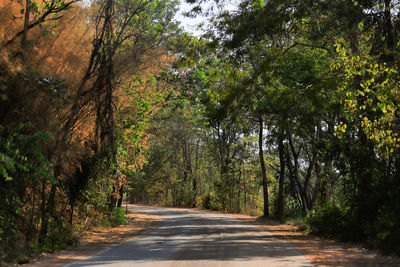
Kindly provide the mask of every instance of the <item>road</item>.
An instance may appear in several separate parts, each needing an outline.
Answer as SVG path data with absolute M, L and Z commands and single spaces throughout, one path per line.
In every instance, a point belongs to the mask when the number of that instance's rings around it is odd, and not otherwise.
M 231 267 L 242 266 L 312 266 L 294 247 L 285 241 L 274 238 L 271 233 L 265 231 L 258 227 L 224 215 L 191 210 L 138 206 L 133 206 L 133 209 L 142 212 L 154 214 L 161 216 L 162 220 L 157 228 L 148 232 L 142 236 L 120 244 L 77 263 L 66 265 L 70 267 L 93 266 L 113 266 L 117 267 L 128 266 L 150 266 L 154 267 L 175 266 L 185 266 L 189 267 L 204 266 L 227 266 Z

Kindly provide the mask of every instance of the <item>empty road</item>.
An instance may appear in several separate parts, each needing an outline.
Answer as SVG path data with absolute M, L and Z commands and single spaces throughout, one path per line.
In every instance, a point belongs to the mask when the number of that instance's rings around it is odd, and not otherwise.
M 70 267 L 91 266 L 150 266 L 154 267 L 175 266 L 230 266 L 312 266 L 291 244 L 275 238 L 269 233 L 258 227 L 230 217 L 219 214 L 212 214 L 199 211 L 183 210 L 179 209 L 137 206 L 133 206 L 132 210 L 159 215 L 163 218 L 158 227 L 137 238 L 122 243 L 82 261 L 66 265 Z

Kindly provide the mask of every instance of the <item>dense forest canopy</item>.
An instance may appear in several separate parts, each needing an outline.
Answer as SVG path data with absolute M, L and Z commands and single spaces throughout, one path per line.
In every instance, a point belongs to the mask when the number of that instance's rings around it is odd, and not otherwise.
M 183 31 L 174 17 L 179 7 L 179 0 L 103 0 L 84 2 L 73 0 L 3 0 L 0 4 L 0 32 L 1 36 L 0 83 L 0 263 L 16 260 L 33 251 L 53 251 L 74 246 L 77 233 L 97 224 L 108 225 L 118 216 L 124 198 L 132 202 L 181 207 L 194 207 L 278 218 L 303 217 L 311 232 L 324 236 L 359 242 L 388 253 L 400 253 L 400 158 L 399 23 L 400 1 L 382 0 L 341 1 L 290 0 L 238 1 L 237 10 L 224 11 L 224 1 L 187 0 L 193 7 L 190 16 L 203 13 L 213 14 L 205 34 L 199 38 Z

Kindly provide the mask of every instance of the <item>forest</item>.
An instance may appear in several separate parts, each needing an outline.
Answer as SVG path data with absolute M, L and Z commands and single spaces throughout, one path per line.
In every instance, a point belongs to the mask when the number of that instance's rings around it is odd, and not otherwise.
M 175 17 L 181 3 L 177 0 L 1 0 L 0 8 L 0 263 L 13 262 L 37 250 L 51 252 L 76 246 L 78 233 L 95 225 L 112 225 L 122 212 L 122 201 L 164 206 L 198 208 L 268 217 L 281 221 L 300 218 L 312 234 L 344 241 L 356 242 L 389 254 L 400 254 L 400 57 L 400 0 L 239 0 L 235 11 L 223 9 L 227 2 L 215 0 L 185 0 L 192 8 L 187 17 L 206 15 L 209 20 L 200 37 L 185 31 Z

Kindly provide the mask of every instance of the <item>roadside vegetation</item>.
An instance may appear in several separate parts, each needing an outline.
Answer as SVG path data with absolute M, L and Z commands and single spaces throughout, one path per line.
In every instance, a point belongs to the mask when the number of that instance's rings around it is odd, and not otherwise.
M 0 262 L 18 261 L 35 252 L 45 251 L 50 252 L 75 246 L 79 232 L 99 224 L 105 226 L 120 224 L 126 222 L 121 206 L 124 186 L 128 176 L 142 167 L 148 137 L 143 133 L 153 110 L 164 102 L 169 90 L 161 84 L 155 85 L 155 75 L 173 59 L 166 51 L 176 42 L 177 25 L 172 20 L 177 8 L 177 1 L 170 0 L 138 1 L 98 1 L 86 2 L 61 0 L 45 1 L 28 0 L 24 1 L 2 1 L 0 8 L 1 18 L 0 103 Z
M 15 262 L 33 252 L 58 250 L 74 246 L 76 233 L 95 225 L 114 225 L 126 222 L 121 205 L 124 196 L 128 201 L 179 207 L 194 207 L 278 218 L 303 218 L 313 234 L 361 243 L 388 253 L 400 253 L 400 161 L 399 20 L 399 1 L 329 1 L 243 0 L 234 12 L 221 11 L 213 17 L 207 33 L 200 38 L 183 32 L 173 19 L 179 4 L 177 0 L 108 0 L 85 2 L 60 0 L 44 1 L 35 0 L 7 1 L 0 3 L 1 56 L 0 61 L 0 262 Z M 205 0 L 191 1 L 194 7 L 191 14 L 211 12 L 203 9 Z M 225 3 L 211 0 L 217 9 Z
M 178 56 L 178 60 L 164 75 L 180 90 L 176 100 L 155 115 L 151 132 L 156 138 L 151 140 L 148 162 L 132 178 L 132 200 L 172 206 L 197 207 L 256 215 L 272 216 L 283 221 L 291 218 L 303 222 L 312 233 L 331 238 L 362 243 L 372 248 L 379 248 L 386 253 L 399 253 L 400 200 L 398 192 L 400 187 L 399 89 L 398 58 L 399 48 L 398 1 L 241 1 L 237 11 L 225 12 L 215 17 L 204 38 L 192 40 L 186 50 Z M 208 13 L 202 9 L 204 1 L 196 1 L 194 11 Z

